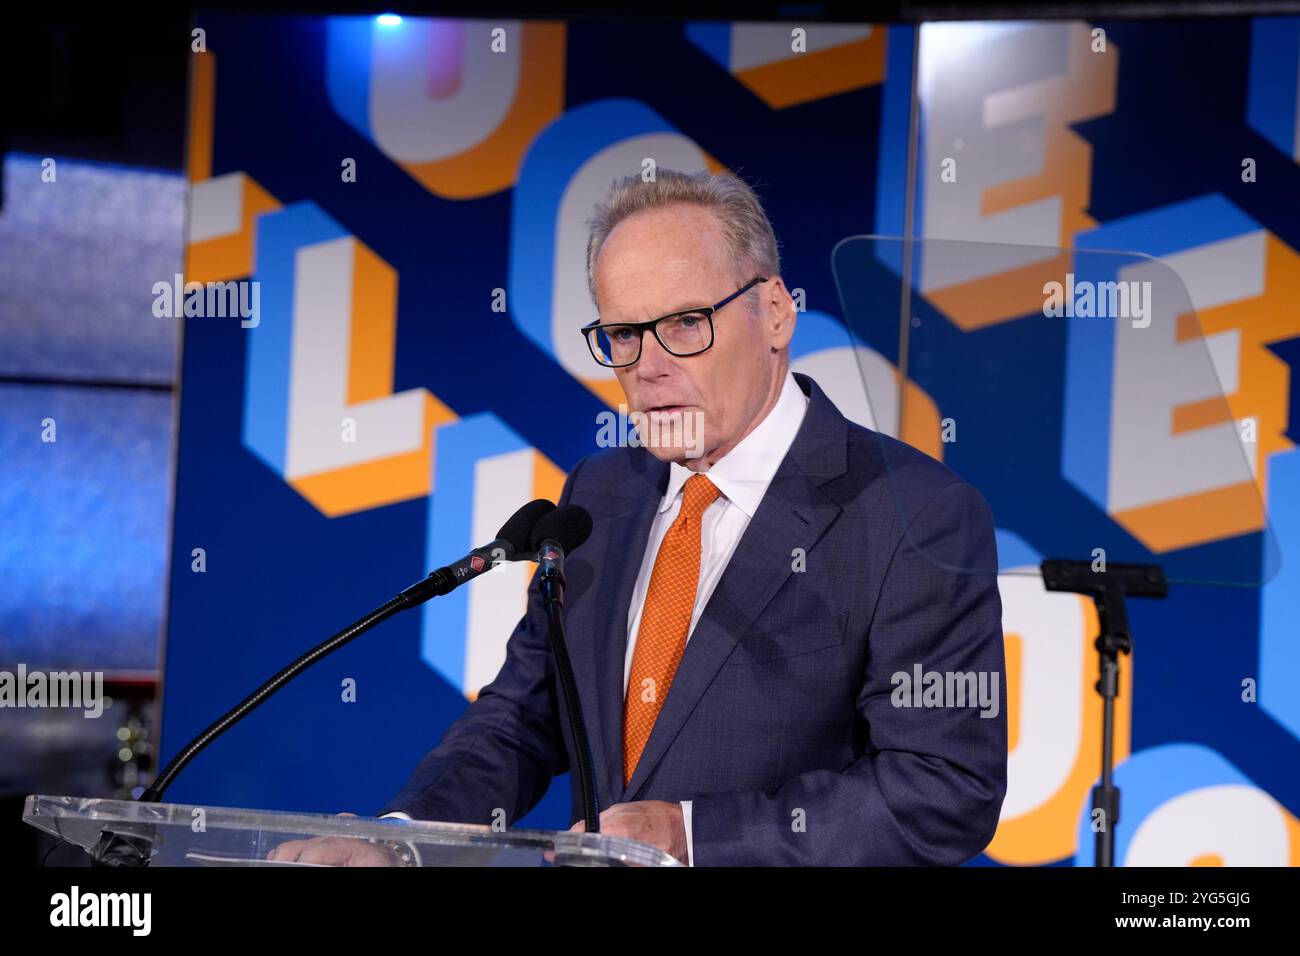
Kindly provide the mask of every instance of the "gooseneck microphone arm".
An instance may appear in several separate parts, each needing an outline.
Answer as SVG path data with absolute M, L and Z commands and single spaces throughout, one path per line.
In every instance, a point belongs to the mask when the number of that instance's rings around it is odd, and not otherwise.
M 501 560 L 516 560 L 533 557 L 528 548 L 534 529 L 541 519 L 556 509 L 550 501 L 539 499 L 521 507 L 501 529 L 497 539 L 484 547 L 476 549 L 454 564 L 439 569 L 307 652 L 283 669 L 198 735 L 178 753 L 139 798 L 139 802 L 158 802 L 175 777 L 199 752 L 305 669 L 395 614 L 420 605 L 433 597 L 445 594 L 488 570 Z
M 436 596 L 444 594 L 490 569 L 502 560 L 526 560 L 535 557 L 528 547 L 538 520 L 557 509 L 549 500 L 537 499 L 519 509 L 501 529 L 498 538 L 485 547 L 476 549 L 454 564 L 439 569 L 298 658 L 213 723 L 184 747 L 140 796 L 137 802 L 158 803 L 177 775 L 207 746 L 303 670 L 400 611 L 415 607 Z M 151 824 L 131 826 L 121 832 L 105 828 L 90 855 L 95 866 L 142 867 L 149 864 L 157 829 Z
M 545 608 L 556 661 L 557 678 L 573 737 L 573 745 L 586 833 L 600 832 L 598 791 L 594 773 L 594 762 L 565 636 L 563 616 L 564 575 L 563 568 L 565 553 L 578 547 L 590 535 L 592 524 L 589 513 L 578 505 L 564 505 L 539 520 L 529 546 L 536 545 L 540 574 L 539 584 Z
M 400 611 L 418 604 L 436 595 L 426 578 L 312 649 L 287 666 L 189 742 L 168 764 L 149 787 L 141 793 L 137 802 L 158 803 L 176 775 L 206 747 L 303 670 Z M 149 865 L 157 829 L 147 824 L 122 831 L 105 828 L 90 855 L 96 867 L 143 867 Z M 417 588 L 421 595 L 417 598 L 410 594 Z
M 139 797 L 139 802 L 158 802 L 175 777 L 193 758 L 213 741 L 301 672 L 326 656 L 395 614 L 432 598 L 437 592 L 424 588 L 429 592 L 416 600 L 406 596 L 414 588 L 421 588 L 430 579 L 426 578 L 310 650 L 276 674 L 202 732 L 177 754 L 155 780 Z

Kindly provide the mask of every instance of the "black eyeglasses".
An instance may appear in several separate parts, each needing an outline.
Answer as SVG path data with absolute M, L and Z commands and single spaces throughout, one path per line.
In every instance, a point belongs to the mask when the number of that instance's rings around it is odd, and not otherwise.
M 590 325 L 580 329 L 595 360 L 602 366 L 616 368 L 632 365 L 639 361 L 645 330 L 650 329 L 661 346 L 669 353 L 679 357 L 694 355 L 708 350 L 714 344 L 713 315 L 726 305 L 758 284 L 767 281 L 766 277 L 757 277 L 713 306 L 695 308 L 672 313 L 646 322 L 600 324 Z

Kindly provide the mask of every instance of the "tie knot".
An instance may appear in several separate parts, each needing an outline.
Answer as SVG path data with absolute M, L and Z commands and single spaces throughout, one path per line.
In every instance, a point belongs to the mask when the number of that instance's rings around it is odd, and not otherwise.
M 699 474 L 689 477 L 684 486 L 682 514 L 692 518 L 698 519 L 706 508 L 720 495 L 720 489 L 705 476 Z

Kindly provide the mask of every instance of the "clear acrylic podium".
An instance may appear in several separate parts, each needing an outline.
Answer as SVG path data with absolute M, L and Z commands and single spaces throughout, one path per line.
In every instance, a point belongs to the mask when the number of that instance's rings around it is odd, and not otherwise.
M 278 845 L 290 841 L 332 837 L 364 841 L 381 850 L 369 856 L 379 865 L 406 866 L 681 866 L 679 861 L 657 848 L 625 838 L 573 832 L 518 829 L 495 830 L 486 826 L 303 813 L 57 796 L 31 795 L 25 801 L 23 821 L 91 853 L 108 830 L 139 848 L 150 866 L 319 866 L 324 864 L 272 861 L 267 857 Z

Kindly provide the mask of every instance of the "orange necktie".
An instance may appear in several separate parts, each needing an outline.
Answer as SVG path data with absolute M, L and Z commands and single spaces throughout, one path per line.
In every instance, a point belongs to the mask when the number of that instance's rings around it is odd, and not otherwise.
M 696 474 L 687 479 L 683 491 L 683 502 L 679 513 L 663 539 L 656 557 L 638 631 L 626 695 L 624 721 L 624 783 L 629 783 L 669 690 L 685 648 L 697 590 L 701 560 L 701 515 L 721 492 L 706 476 Z

